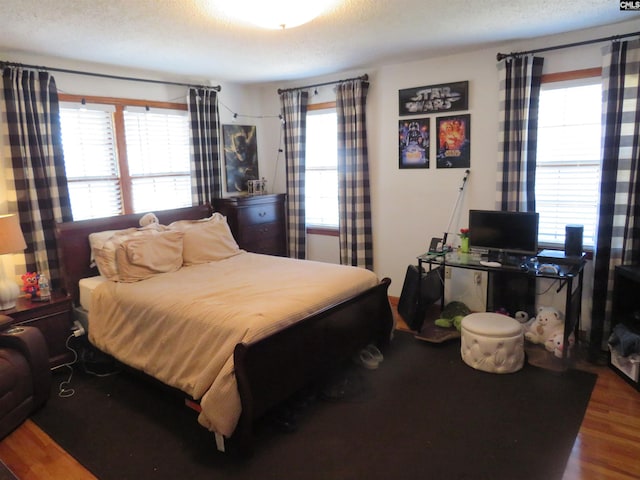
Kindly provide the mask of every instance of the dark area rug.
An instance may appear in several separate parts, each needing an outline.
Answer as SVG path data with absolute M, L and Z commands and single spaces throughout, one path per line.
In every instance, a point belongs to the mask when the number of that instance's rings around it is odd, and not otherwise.
M 298 428 L 292 433 L 283 433 L 269 417 L 257 425 L 255 453 L 246 459 L 216 452 L 213 435 L 198 424 L 195 413 L 169 394 L 127 373 L 98 378 L 76 370 L 70 386 L 76 394 L 64 399 L 54 394 L 46 406 L 33 417 L 35 422 L 77 460 L 102 480 L 117 479 L 367 479 L 561 479 L 597 376 L 576 370 L 558 373 L 527 365 L 518 374 L 498 375 L 476 371 L 460 361 L 459 340 L 437 345 L 417 341 L 410 333 L 398 332 L 379 369 L 370 371 L 352 365 L 331 382 L 287 404 L 288 412 L 293 412 Z
M 13 473 L 4 463 L 4 462 L 0 461 L 0 480 L 18 480 L 16 476 Z

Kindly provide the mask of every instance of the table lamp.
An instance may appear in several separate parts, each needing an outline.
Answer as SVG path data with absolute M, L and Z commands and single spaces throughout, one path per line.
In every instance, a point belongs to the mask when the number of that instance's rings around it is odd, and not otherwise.
M 14 279 L 6 275 L 5 263 L 6 257 L 10 254 L 17 253 L 26 249 L 26 244 L 22 233 L 17 215 L 13 214 L 9 215 L 0 215 L 0 310 L 6 310 L 15 307 L 16 300 L 20 293 L 20 289 Z

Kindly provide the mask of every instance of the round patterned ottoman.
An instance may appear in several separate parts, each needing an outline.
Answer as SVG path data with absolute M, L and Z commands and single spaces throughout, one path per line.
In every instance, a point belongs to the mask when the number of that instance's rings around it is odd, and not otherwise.
M 524 335 L 522 326 L 517 320 L 501 314 L 482 312 L 480 313 L 473 313 L 464 317 L 461 323 L 461 357 L 466 364 L 476 369 L 492 373 L 511 373 L 520 370 L 524 363 Z

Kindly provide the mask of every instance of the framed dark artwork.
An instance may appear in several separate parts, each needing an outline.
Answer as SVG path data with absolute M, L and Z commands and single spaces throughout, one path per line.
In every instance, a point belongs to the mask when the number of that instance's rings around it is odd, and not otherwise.
M 402 120 L 399 121 L 399 168 L 403 169 L 416 168 L 429 168 L 429 132 L 430 118 L 418 118 L 420 119 Z
M 438 140 L 436 162 L 437 168 L 470 168 L 470 148 L 471 144 L 470 139 L 471 127 L 469 114 L 455 116 L 439 117 L 436 120 Z
M 258 180 L 259 178 L 257 149 L 256 126 L 250 126 L 230 124 L 228 125 L 222 125 L 223 137 L 224 164 L 226 179 L 226 190 L 230 193 L 235 193 L 246 192 L 248 188 L 246 183 L 250 180 Z
M 399 115 L 402 116 L 433 113 L 443 113 L 457 111 L 468 110 L 468 81 L 458 82 L 405 89 L 399 91 Z

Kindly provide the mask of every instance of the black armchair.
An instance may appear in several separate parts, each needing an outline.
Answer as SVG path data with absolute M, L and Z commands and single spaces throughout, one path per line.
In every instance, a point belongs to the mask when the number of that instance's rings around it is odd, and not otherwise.
M 33 412 L 45 404 L 49 397 L 51 389 L 51 373 L 49 365 L 47 345 L 41 331 L 34 327 L 24 326 L 11 326 L 12 318 L 0 314 L 0 439 L 5 437 L 26 420 Z

